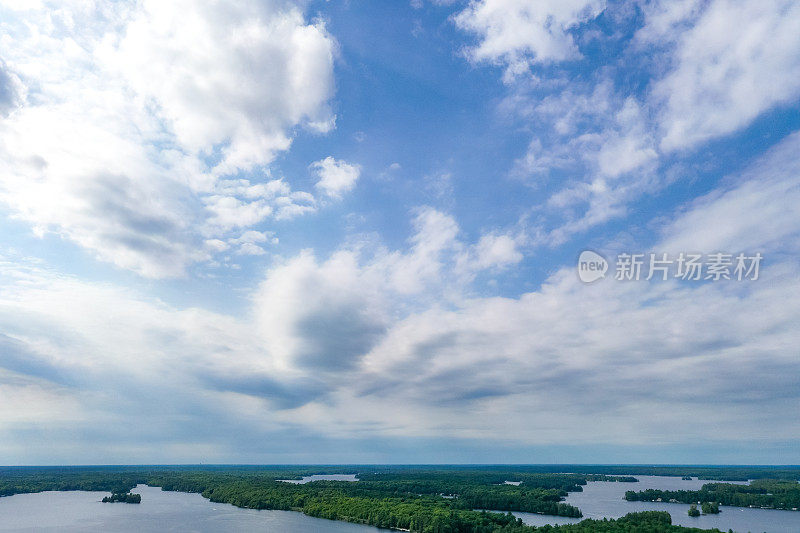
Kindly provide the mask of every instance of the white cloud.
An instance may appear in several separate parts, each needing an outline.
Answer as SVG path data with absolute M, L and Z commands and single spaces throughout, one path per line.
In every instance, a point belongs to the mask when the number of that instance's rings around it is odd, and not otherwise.
M 238 249 L 236 253 L 240 255 L 245 255 L 256 256 L 265 255 L 266 251 L 262 247 L 257 245 L 253 243 L 243 243 Z
M 519 249 L 521 238 L 505 234 L 498 234 L 492 233 L 483 235 L 476 244 L 468 248 L 459 258 L 458 269 L 470 275 L 476 272 L 488 269 L 501 269 L 519 263 L 524 257 Z
M 796 156 L 800 151 L 800 133 L 795 133 L 754 163 L 732 183 L 694 200 L 681 217 L 664 228 L 664 252 L 697 252 L 713 253 L 721 251 L 729 253 L 744 252 L 748 253 L 763 252 L 785 253 L 798 247 L 800 243 L 800 212 L 797 208 L 800 203 L 800 162 Z
M 203 250 L 203 240 L 223 240 L 235 229 L 255 225 L 269 218 L 286 219 L 316 210 L 316 201 L 311 194 L 294 190 L 283 180 L 271 178 L 264 165 L 289 146 L 297 126 L 319 130 L 332 121 L 327 102 L 333 90 L 332 73 L 335 44 L 321 23 L 306 24 L 300 8 L 291 3 L 244 0 L 224 3 L 148 2 L 117 2 L 112 5 L 50 3 L 2 6 L 4 61 L 0 83 L 0 112 L 14 111 L 0 122 L 0 200 L 12 216 L 30 223 L 36 233 L 54 232 L 89 250 L 99 259 L 153 278 L 181 276 L 189 264 L 208 259 L 214 248 Z M 225 174 L 247 170 L 246 178 L 230 179 Z
M 617 127 L 609 129 L 596 156 L 599 170 L 602 175 L 615 178 L 621 175 L 635 170 L 656 159 L 658 155 L 654 147 L 654 141 L 649 131 L 640 105 L 634 97 L 628 97 L 614 115 L 613 123 Z
M 328 124 L 332 119 L 326 104 L 332 92 L 334 44 L 322 23 L 307 24 L 300 9 L 285 2 L 259 2 L 247 0 L 201 3 L 185 0 L 169 2 L 146 0 L 128 23 L 118 46 L 100 50 L 128 81 L 138 95 L 153 99 L 181 146 L 190 151 L 208 153 L 221 144 L 223 156 L 216 171 L 228 172 L 270 162 L 276 152 L 287 150 L 291 142 L 290 129 L 299 124 Z
M 225 251 L 229 249 L 229 244 L 221 240 L 217 239 L 210 239 L 205 241 L 206 247 L 210 249 L 216 253 Z
M 321 372 L 357 371 L 361 360 L 381 338 L 396 317 L 437 303 L 460 294 L 476 272 L 511 265 L 522 259 L 516 242 L 506 235 L 497 234 L 485 235 L 472 247 L 458 240 L 459 229 L 452 217 L 431 208 L 421 208 L 414 213 L 412 234 L 407 251 L 388 251 L 381 247 L 367 246 L 362 243 L 340 249 L 322 262 L 308 249 L 271 269 L 252 298 L 258 330 L 275 361 L 284 369 L 306 368 Z
M 340 251 L 319 265 L 311 252 L 307 251 L 271 271 L 254 297 L 259 328 L 273 357 L 284 368 L 310 368 L 317 372 L 352 369 L 382 334 L 386 322 L 385 305 L 373 274 L 360 268 L 357 255 L 349 251 Z
M 468 7 L 456 15 L 454 21 L 459 28 L 477 34 L 480 39 L 479 45 L 470 50 L 470 56 L 477 61 L 487 60 L 507 65 L 507 75 L 518 74 L 527 70 L 530 64 L 555 62 L 578 58 L 580 54 L 571 33 L 575 27 L 596 17 L 603 11 L 606 3 L 602 0 L 561 0 L 534 2 L 523 0 L 473 0 Z
M 312 163 L 310 167 L 317 175 L 319 179 L 315 187 L 320 190 L 329 197 L 340 198 L 344 192 L 351 190 L 355 185 L 360 175 L 361 170 L 359 165 L 351 164 L 341 160 L 337 160 L 330 156 L 322 160 Z
M 253 255 L 257 256 L 267 254 L 266 250 L 258 244 L 270 242 L 272 244 L 278 244 L 278 238 L 274 236 L 274 233 L 268 232 L 261 232 L 250 230 L 243 233 L 240 237 L 229 239 L 227 244 L 239 247 L 235 252 L 240 255 Z
M 420 208 L 414 213 L 412 234 L 407 251 L 387 251 L 383 247 L 367 246 L 360 243 L 337 251 L 325 261 L 318 261 L 312 251 L 307 250 L 272 269 L 253 297 L 259 329 L 276 360 L 285 368 L 297 366 L 318 368 L 322 371 L 338 371 L 355 368 L 360 360 L 379 339 L 394 315 L 435 302 L 451 290 L 460 280 L 446 279 L 447 273 L 453 269 L 463 245 L 458 239 L 458 226 L 453 218 L 431 208 Z M 496 265 L 482 256 L 487 264 L 471 265 L 471 272 Z M 507 252 L 501 242 L 496 250 L 487 250 L 483 255 L 495 252 L 502 255 Z
M 704 0 L 674 0 L 667 2 L 659 1 L 644 5 L 645 25 L 637 31 L 635 38 L 639 43 L 647 45 L 656 45 L 660 43 L 673 44 L 687 28 L 691 27 L 691 22 L 695 20 L 706 6 Z
M 558 246 L 574 235 L 625 214 L 630 202 L 661 187 L 668 181 L 655 173 L 660 159 L 646 108 L 635 98 L 618 94 L 608 78 L 602 76 L 589 87 L 578 83 L 555 94 L 543 97 L 528 93 L 524 87 L 509 98 L 504 107 L 514 107 L 525 120 L 544 126 L 530 143 L 524 156 L 517 160 L 511 174 L 535 187 L 547 186 L 553 191 L 539 211 L 547 216 L 544 222 L 537 223 L 535 243 Z
M 683 3 L 672 9 L 654 8 L 655 13 L 643 30 L 643 39 L 663 38 L 676 41 L 672 70 L 652 87 L 654 98 L 664 106 L 660 119 L 663 135 L 661 146 L 666 150 L 689 148 L 709 139 L 732 133 L 746 126 L 762 113 L 776 106 L 796 102 L 800 96 L 800 5 L 790 0 L 768 0 L 757 2 L 739 2 L 728 0 L 715 0 L 694 20 L 699 8 L 693 3 Z M 677 38 L 668 32 L 677 30 Z
M 461 249 L 461 243 L 457 240 L 459 228 L 455 220 L 450 216 L 431 208 L 422 208 L 417 211 L 413 224 L 415 232 L 410 240 L 410 249 L 408 253 L 393 252 L 379 261 L 376 266 L 387 271 L 385 277 L 392 288 L 402 294 L 417 294 L 430 287 L 440 284 L 442 280 L 443 269 L 451 254 Z

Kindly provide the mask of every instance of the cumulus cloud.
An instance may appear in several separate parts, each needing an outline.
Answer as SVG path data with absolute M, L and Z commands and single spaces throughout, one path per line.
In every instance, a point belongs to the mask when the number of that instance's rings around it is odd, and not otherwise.
M 230 232 L 271 219 L 286 219 L 316 210 L 315 197 L 269 175 L 267 167 L 276 154 L 289 148 L 297 127 L 326 132 L 334 122 L 327 104 L 333 90 L 333 61 L 336 44 L 321 22 L 306 23 L 302 10 L 292 2 L 118 2 L 111 6 L 50 3 L 3 6 L 5 62 L 0 69 L 0 105 L 5 115 L 12 105 L 16 111 L 0 123 L 0 199 L 12 215 L 29 223 L 37 233 L 54 232 L 87 249 L 98 258 L 149 277 L 180 276 L 191 263 L 208 259 L 215 248 L 203 250 L 203 240 L 225 240 Z
M 316 188 L 322 191 L 325 195 L 335 198 L 340 198 L 343 193 L 352 189 L 355 185 L 360 175 L 361 170 L 359 165 L 351 164 L 341 160 L 337 160 L 330 156 L 322 160 L 312 163 L 310 167 L 317 175 L 319 179 L 316 184 Z
M 139 96 L 153 100 L 170 126 L 178 144 L 189 151 L 209 153 L 222 144 L 222 157 L 215 171 L 228 172 L 270 162 L 276 152 L 286 150 L 291 142 L 291 128 L 303 123 L 324 131 L 332 127 L 332 117 L 327 106 L 332 90 L 334 44 L 322 23 L 307 24 L 300 9 L 286 2 L 260 2 L 248 1 L 198 3 L 187 1 L 168 2 L 145 1 L 127 25 L 118 46 L 108 51 L 101 49 L 118 68 Z
M 507 234 L 484 234 L 476 244 L 466 249 L 458 259 L 458 269 L 470 274 L 489 269 L 502 269 L 517 264 L 523 260 L 523 256 L 519 246 L 524 242 L 524 238 Z
M 258 323 L 273 356 L 287 367 L 309 368 L 318 371 L 351 369 L 357 365 L 361 357 L 371 349 L 386 327 L 385 304 L 373 277 L 359 268 L 354 252 L 341 251 L 320 265 L 310 252 L 306 251 L 299 256 L 272 270 L 257 292 L 255 300 L 258 311 Z
M 523 72 L 533 63 L 546 63 L 578 58 L 580 54 L 573 38 L 571 31 L 581 24 L 595 18 L 603 11 L 606 3 L 602 0 L 576 0 L 539 2 L 533 3 L 523 0 L 473 0 L 467 8 L 455 15 L 454 19 L 457 26 L 464 30 L 477 34 L 481 42 L 469 51 L 471 58 L 477 61 L 485 60 L 506 65 L 509 76 Z
M 381 247 L 371 249 L 358 245 L 340 250 L 322 262 L 309 249 L 270 270 L 253 298 L 257 322 L 271 353 L 286 369 L 297 366 L 328 372 L 356 369 L 361 359 L 382 337 L 395 315 L 436 302 L 455 289 L 462 280 L 446 279 L 448 273 L 456 269 L 470 273 L 520 260 L 514 246 L 504 242 L 502 236 L 485 236 L 474 248 L 476 253 L 465 262 L 461 250 L 472 249 L 458 239 L 459 227 L 451 216 L 430 208 L 420 208 L 414 215 L 408 251 L 389 251 Z
M 3 138 L 1 148 L 4 154 L 0 179 L 0 199 L 15 216 L 29 222 L 38 234 L 54 231 L 93 252 L 98 258 L 152 277 L 180 275 L 187 263 L 199 259 L 193 248 L 195 237 L 190 225 L 198 209 L 202 209 L 191 195 L 185 195 L 185 187 L 149 158 L 144 146 L 127 138 L 124 132 L 116 133 L 96 124 L 82 124 L 77 130 L 83 115 L 70 104 L 58 104 L 58 110 L 22 108 L 0 126 Z M 112 122 L 116 119 L 97 108 L 94 115 L 107 117 Z

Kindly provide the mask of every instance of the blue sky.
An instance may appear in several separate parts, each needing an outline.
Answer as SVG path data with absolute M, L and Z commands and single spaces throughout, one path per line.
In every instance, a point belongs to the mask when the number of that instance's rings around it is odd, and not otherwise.
M 800 8 L 790 1 L 698 1 L 502 0 L 382 2 L 334 1 L 19 2 L 0 0 L 0 397 L 0 464 L 101 463 L 562 462 L 799 463 L 800 346 L 800 160 Z M 758 280 L 614 280 L 614 257 L 621 253 L 763 254 Z M 589 248 L 612 263 L 605 279 L 586 285 L 576 275 L 576 258 Z

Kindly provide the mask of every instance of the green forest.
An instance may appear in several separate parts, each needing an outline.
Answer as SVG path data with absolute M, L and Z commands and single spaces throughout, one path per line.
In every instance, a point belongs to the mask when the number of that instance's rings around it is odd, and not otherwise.
M 706 483 L 700 490 L 692 491 L 677 490 L 673 491 L 650 489 L 642 491 L 626 491 L 625 498 L 629 501 L 657 501 L 687 503 L 709 502 L 724 505 L 746 507 L 751 506 L 772 509 L 797 510 L 800 506 L 800 484 L 795 480 L 757 479 L 746 485 L 727 483 Z
M 103 501 L 129 501 L 129 491 L 140 483 L 172 491 L 199 493 L 212 501 L 253 509 L 293 510 L 315 517 L 425 533 L 500 533 L 541 531 L 564 532 L 604 531 L 649 532 L 681 532 L 701 530 L 672 525 L 668 512 L 635 513 L 616 520 L 585 520 L 572 525 L 534 527 L 525 525 L 508 511 L 530 512 L 580 518 L 581 510 L 562 501 L 569 492 L 580 491 L 588 481 L 611 481 L 636 484 L 635 476 L 615 477 L 596 471 L 569 474 L 544 472 L 532 467 L 387 467 L 366 466 L 328 467 L 260 467 L 238 466 L 155 467 L 58 467 L 0 468 L 0 496 L 51 490 L 105 491 L 112 494 Z M 287 483 L 280 479 L 299 479 L 310 474 L 345 474 L 357 473 L 359 482 L 317 481 L 304 484 Z M 788 500 L 790 482 L 765 480 L 753 483 L 757 492 L 744 492 L 751 496 L 766 496 L 768 490 L 774 497 L 778 488 Z M 702 490 L 715 495 L 698 497 L 689 492 L 680 497 L 726 504 L 727 499 L 717 496 L 738 485 L 710 483 Z M 629 499 L 659 498 L 649 491 L 628 491 Z

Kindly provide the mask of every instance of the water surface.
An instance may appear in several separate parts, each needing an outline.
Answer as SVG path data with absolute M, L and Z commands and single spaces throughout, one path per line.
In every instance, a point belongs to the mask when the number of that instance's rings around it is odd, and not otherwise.
M 705 515 L 698 517 L 689 517 L 687 513 L 690 505 L 684 504 L 653 502 L 631 502 L 624 500 L 624 493 L 629 490 L 641 491 L 646 489 L 679 490 L 698 490 L 706 483 L 715 482 L 694 478 L 690 480 L 683 480 L 679 477 L 651 476 L 636 476 L 638 483 L 612 482 L 589 482 L 583 488 L 583 492 L 571 492 L 565 502 L 580 508 L 584 518 L 576 519 L 528 513 L 513 513 L 529 525 L 535 525 L 575 523 L 587 518 L 617 518 L 631 512 L 654 510 L 669 512 L 675 525 L 705 528 L 717 528 L 723 531 L 732 529 L 736 532 L 800 533 L 800 512 L 720 506 L 721 511 L 720 515 Z
M 357 482 L 358 480 L 355 474 L 326 474 L 322 475 L 314 475 L 306 476 L 299 480 L 287 480 L 283 479 L 278 481 L 296 484 L 303 484 L 315 481 L 336 481 Z
M 109 493 L 79 491 L 21 494 L 0 498 L 0 532 L 83 533 L 96 532 L 130 533 L 168 532 L 195 533 L 229 533 L 251 532 L 284 533 L 384 533 L 388 530 L 362 525 L 310 517 L 298 512 L 286 511 L 241 509 L 228 504 L 213 503 L 197 494 L 163 491 L 159 488 L 140 485 L 131 491 L 142 495 L 142 504 L 105 503 L 99 501 Z

